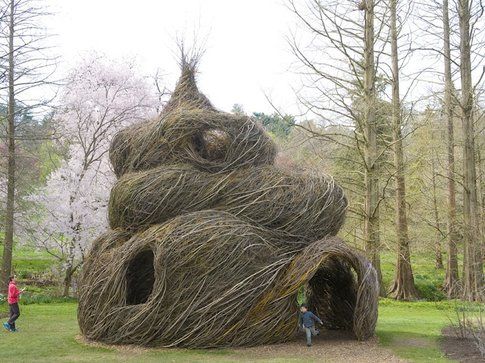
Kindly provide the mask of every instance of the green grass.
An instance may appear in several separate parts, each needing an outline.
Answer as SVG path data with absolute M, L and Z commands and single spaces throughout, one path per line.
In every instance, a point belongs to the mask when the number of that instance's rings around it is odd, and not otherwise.
M 78 342 L 75 338 L 79 333 L 76 318 L 76 304 L 72 303 L 41 304 L 22 306 L 22 315 L 18 323 L 22 330 L 17 333 L 9 333 L 5 331 L 0 339 L 0 361 L 8 362 L 117 362 L 121 361 L 130 362 L 188 362 L 215 362 L 222 361 L 230 352 L 222 350 L 212 351 L 196 350 L 192 351 L 182 350 L 130 350 L 120 351 L 111 349 L 88 346 Z
M 21 329 L 18 333 L 3 332 L 0 341 L 0 361 L 21 362 L 156 362 L 238 362 L 248 361 L 241 352 L 236 353 L 228 349 L 218 350 L 151 349 L 125 349 L 121 350 L 102 347 L 88 346 L 75 340 L 79 333 L 76 317 L 76 303 L 35 304 L 22 306 L 22 315 L 18 323 Z M 399 303 L 385 298 L 380 304 L 377 334 L 382 345 L 392 350 L 396 355 L 414 362 L 447 362 L 439 348 L 440 330 L 449 323 L 448 316 L 453 316 L 454 302 L 427 302 Z M 277 356 L 260 362 L 284 362 L 289 360 Z M 292 362 L 304 362 L 308 360 L 295 358 Z
M 0 340 L 0 361 L 43 362 L 63 362 L 76 361 L 97 362 L 138 361 L 149 362 L 153 361 L 184 362 L 221 362 L 248 361 L 230 350 L 183 350 L 179 349 L 161 350 L 120 350 L 87 346 L 78 342 L 74 337 L 79 334 L 76 318 L 76 305 L 74 301 L 55 297 L 57 286 L 39 286 L 34 284 L 27 286 L 27 291 L 22 300 L 22 315 L 18 323 L 23 329 L 19 334 L 9 334 L 5 332 Z M 392 350 L 396 355 L 414 362 L 447 362 L 439 348 L 440 333 L 443 327 L 450 324 L 449 317 L 454 316 L 455 302 L 441 301 L 444 297 L 440 290 L 444 277 L 444 271 L 434 268 L 433 254 L 414 254 L 413 265 L 415 281 L 422 298 L 437 301 L 402 303 L 387 299 L 381 300 L 377 330 L 377 334 L 382 345 Z M 23 287 L 23 281 L 43 277 L 52 278 L 52 267 L 58 265 L 57 261 L 45 252 L 26 247 L 16 247 L 14 251 L 14 269 Z M 390 252 L 382 253 L 382 265 L 384 285 L 389 286 L 394 276 L 395 254 Z M 279 362 L 288 361 L 282 358 L 274 357 L 270 362 Z M 0 305 L 0 311 L 6 309 Z M 296 357 L 294 362 L 300 361 Z
M 57 263 L 56 259 L 45 251 L 25 246 L 17 246 L 14 247 L 12 269 L 19 279 L 27 279 L 36 278 L 40 275 L 48 274 Z M 0 246 L 0 254 L 3 254 L 3 246 Z
M 407 303 L 392 301 L 394 300 L 385 299 L 380 302 L 377 332 L 379 338 L 380 344 L 393 350 L 396 355 L 414 362 L 448 362 L 451 360 L 446 359 L 440 349 L 439 344 L 442 328 L 450 324 L 450 318 L 454 318 L 454 313 L 455 303 L 447 301 L 443 302 L 415 302 Z
M 38 303 L 47 303 L 55 301 L 61 302 L 66 301 L 66 299 L 58 297 L 60 289 L 58 283 L 59 279 L 58 274 L 53 270 L 59 267 L 59 261 L 45 251 L 40 249 L 35 249 L 31 247 L 15 245 L 13 255 L 12 271 L 16 276 L 20 286 L 26 287 L 26 291 L 23 296 L 23 304 Z M 3 254 L 3 246 L 0 246 L 0 254 Z M 0 296 L 0 301 L 3 299 Z

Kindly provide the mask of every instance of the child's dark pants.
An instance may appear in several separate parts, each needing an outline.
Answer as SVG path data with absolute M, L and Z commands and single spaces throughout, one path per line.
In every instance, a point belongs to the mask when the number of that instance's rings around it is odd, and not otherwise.
M 12 303 L 14 304 L 9 304 L 10 310 L 10 317 L 8 321 L 8 323 L 12 329 L 16 330 L 15 326 L 15 322 L 18 318 L 20 316 L 20 312 L 18 303 Z

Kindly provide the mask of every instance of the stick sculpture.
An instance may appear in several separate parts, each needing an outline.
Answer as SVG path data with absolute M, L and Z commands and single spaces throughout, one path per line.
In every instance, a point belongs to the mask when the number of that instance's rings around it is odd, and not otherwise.
M 111 192 L 109 211 L 110 230 L 96 240 L 85 262 L 81 278 L 78 318 L 81 330 L 86 338 L 107 343 L 194 347 L 245 346 L 288 341 L 297 333 L 298 308 L 297 297 L 303 292 L 309 305 L 329 328 L 353 331 L 357 339 L 365 339 L 373 335 L 377 317 L 378 284 L 375 270 L 366 259 L 335 236 L 343 222 L 347 203 L 343 191 L 331 178 L 315 173 L 294 173 L 274 165 L 276 147 L 264 130 L 249 117 L 219 112 L 197 88 L 195 78 L 195 61 L 182 60 L 182 77 L 159 118 L 129 127 L 116 135 L 111 144 L 110 158 L 118 180 Z

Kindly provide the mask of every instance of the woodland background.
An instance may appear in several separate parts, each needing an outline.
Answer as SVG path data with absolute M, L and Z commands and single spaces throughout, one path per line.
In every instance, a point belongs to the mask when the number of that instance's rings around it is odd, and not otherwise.
M 482 300 L 484 296 L 483 261 L 485 226 L 485 27 L 484 4 L 477 0 L 410 1 L 406 0 L 344 0 L 289 0 L 284 5 L 299 24 L 287 33 L 288 51 L 295 55 L 291 69 L 301 80 L 294 88 L 301 112 L 291 115 L 283 108 L 275 106 L 272 114 L 257 112 L 251 114 L 270 134 L 280 147 L 278 163 L 294 168 L 330 174 L 345 189 L 349 202 L 346 224 L 339 234 L 348 242 L 362 249 L 382 273 L 382 294 L 401 300 L 459 298 L 467 300 Z M 49 261 L 44 269 L 28 271 L 21 277 L 34 286 L 50 286 L 49 293 L 67 296 L 76 294 L 76 276 L 82 267 L 84 256 L 94 238 L 107 227 L 107 201 L 114 178 L 107 156 L 109 142 L 117 131 L 129 125 L 158 115 L 172 88 L 158 72 L 143 74 L 133 59 L 116 59 L 94 52 L 84 58 L 66 75 L 59 74 L 56 66 L 61 62 L 51 44 L 46 20 L 53 16 L 40 0 L 0 0 L 0 238 L 3 248 L 2 287 L 16 265 L 15 255 L 37 254 Z M 245 114 L 244 106 L 235 101 L 231 112 Z

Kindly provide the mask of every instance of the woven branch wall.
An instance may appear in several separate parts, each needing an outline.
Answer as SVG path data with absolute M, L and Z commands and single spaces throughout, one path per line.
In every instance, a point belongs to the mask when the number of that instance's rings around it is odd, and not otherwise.
M 296 299 L 304 286 L 309 307 L 324 320 L 327 328 L 353 331 L 357 339 L 365 339 L 373 335 L 377 318 L 378 283 L 375 270 L 367 260 L 335 236 L 343 222 L 347 202 L 342 190 L 331 178 L 315 173 L 295 173 L 274 165 L 276 147 L 265 131 L 250 118 L 218 111 L 197 88 L 195 80 L 195 64 L 183 60 L 181 77 L 171 98 L 159 118 L 124 129 L 111 141 L 110 158 L 118 180 L 111 192 L 109 211 L 110 230 L 96 240 L 85 262 L 81 278 L 78 318 L 81 331 L 87 338 L 107 343 L 195 347 L 240 346 L 281 342 L 293 339 L 297 331 L 298 308 Z

